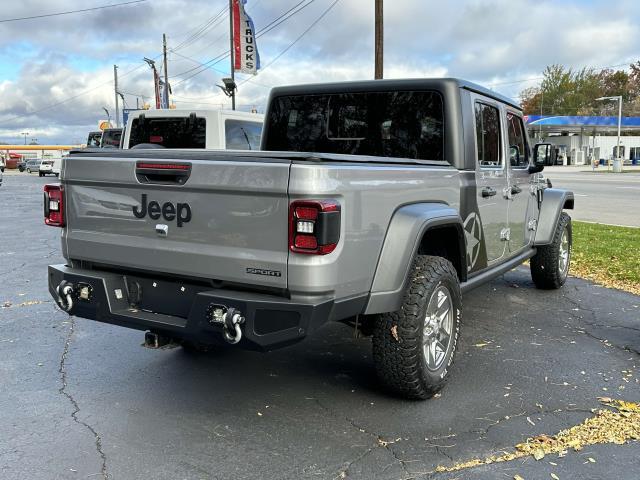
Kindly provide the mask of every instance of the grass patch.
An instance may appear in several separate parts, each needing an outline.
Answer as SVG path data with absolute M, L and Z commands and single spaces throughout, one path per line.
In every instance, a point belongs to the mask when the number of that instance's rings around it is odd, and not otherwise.
M 573 247 L 570 271 L 573 275 L 589 279 L 607 287 L 621 289 L 640 295 L 640 229 L 636 228 L 613 226 L 573 221 Z

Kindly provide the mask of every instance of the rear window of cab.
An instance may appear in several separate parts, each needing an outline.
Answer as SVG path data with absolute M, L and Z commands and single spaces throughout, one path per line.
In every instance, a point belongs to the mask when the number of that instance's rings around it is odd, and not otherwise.
M 269 127 L 265 148 L 271 151 L 294 151 L 394 157 L 425 160 L 442 160 L 444 156 L 443 100 L 440 94 L 432 91 L 395 91 L 391 92 L 371 92 L 281 96 L 273 100 L 267 120 Z

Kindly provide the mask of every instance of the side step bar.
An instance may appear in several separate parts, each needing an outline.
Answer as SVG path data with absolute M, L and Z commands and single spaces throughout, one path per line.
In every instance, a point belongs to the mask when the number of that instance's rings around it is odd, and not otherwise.
M 461 284 L 461 290 L 463 294 L 470 291 L 484 283 L 513 269 L 532 257 L 536 254 L 536 250 L 535 248 L 527 250 L 510 260 L 497 266 L 497 267 L 480 273 L 470 278 Z

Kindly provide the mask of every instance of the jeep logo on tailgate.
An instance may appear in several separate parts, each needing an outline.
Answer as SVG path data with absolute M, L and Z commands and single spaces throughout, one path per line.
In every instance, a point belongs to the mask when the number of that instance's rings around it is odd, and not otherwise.
M 182 227 L 183 224 L 190 222 L 192 216 L 191 209 L 188 203 L 178 203 L 175 205 L 170 202 L 165 202 L 162 206 L 156 201 L 152 201 L 147 204 L 147 195 L 142 193 L 141 203 L 140 207 L 134 206 L 132 208 L 133 213 L 136 217 L 141 219 L 148 215 L 153 220 L 158 220 L 161 216 L 167 221 L 173 221 L 175 218 L 178 227 Z

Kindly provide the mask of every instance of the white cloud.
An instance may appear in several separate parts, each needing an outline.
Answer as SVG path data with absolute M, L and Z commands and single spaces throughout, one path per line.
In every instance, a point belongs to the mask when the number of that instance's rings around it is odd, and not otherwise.
M 550 0 L 463 0 L 444 2 L 432 0 L 398 0 L 385 2 L 385 74 L 387 78 L 457 76 L 482 83 L 514 97 L 533 82 L 504 84 L 516 80 L 538 77 L 546 64 L 559 63 L 574 67 L 615 65 L 639 59 L 640 47 L 635 37 L 640 19 L 640 4 L 635 0 L 554 1 Z M 44 20 L 3 24 L 0 52 L 27 51 L 21 64 L 0 66 L 0 71 L 19 69 L 16 80 L 0 79 L 0 141 L 27 128 L 39 132 L 39 139 L 65 143 L 84 136 L 104 117 L 103 106 L 113 110 L 113 63 L 120 65 L 121 90 L 127 93 L 128 106 L 135 106 L 135 95 L 152 96 L 151 72 L 145 65 L 125 76 L 127 72 L 141 64 L 141 56 L 155 57 L 160 51 L 162 33 L 167 32 L 170 46 L 175 46 L 226 5 L 226 0 L 154 0 L 133 6 L 103 10 L 96 13 L 55 17 Z M 364 79 L 373 77 L 373 2 L 369 0 L 341 0 L 333 10 L 283 57 L 240 88 L 238 102 L 244 107 L 263 106 L 272 85 Z M 321 14 L 332 0 L 317 0 L 296 17 L 260 38 L 259 44 L 263 65 L 267 65 Z M 179 84 L 179 78 L 172 79 L 177 104 L 189 108 L 229 103 L 216 86 L 223 74 L 209 70 Z M 226 50 L 228 22 L 224 21 L 178 53 L 205 61 Z M 78 8 L 73 0 L 32 0 L 3 4 L 2 18 Z M 298 2 L 291 0 L 249 0 L 248 9 L 259 29 Z M 197 64 L 171 53 L 170 75 L 192 69 Z M 95 87 L 93 91 L 50 109 L 39 110 Z M 214 67 L 228 72 L 228 60 L 223 60 Z

